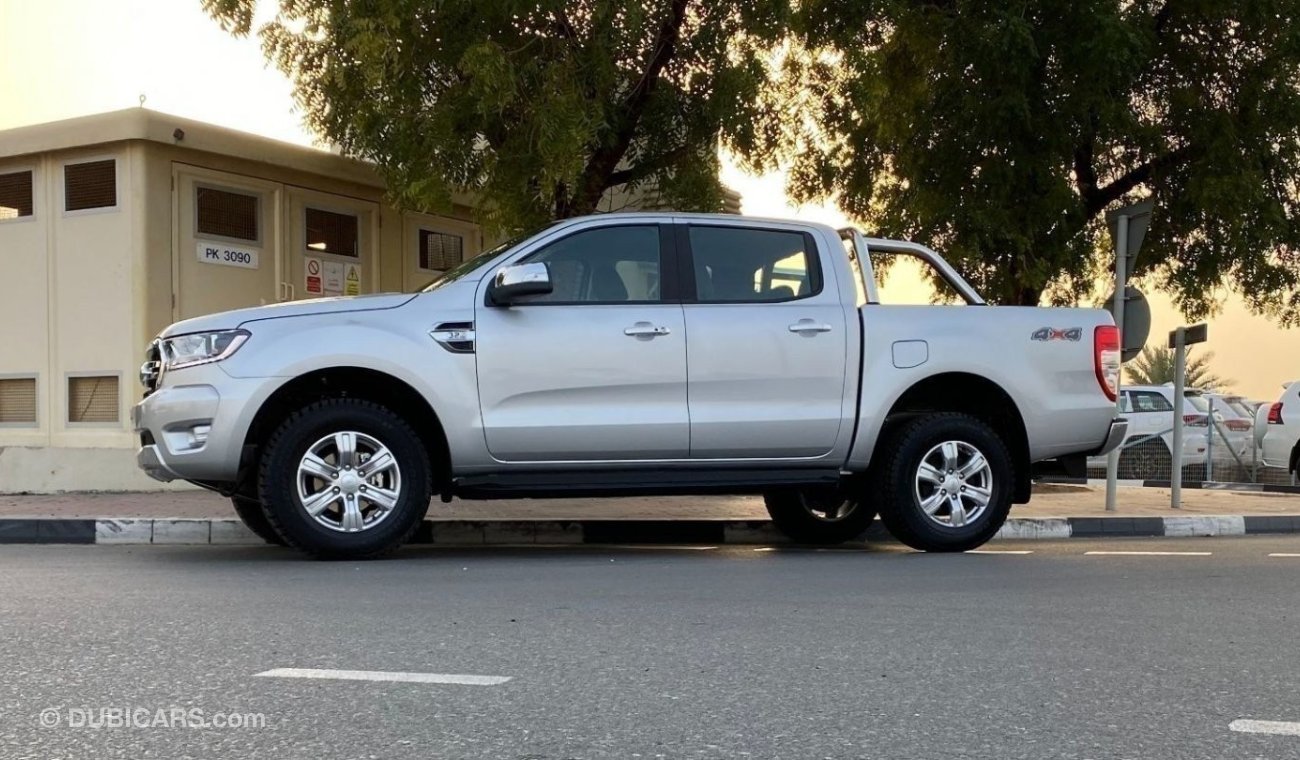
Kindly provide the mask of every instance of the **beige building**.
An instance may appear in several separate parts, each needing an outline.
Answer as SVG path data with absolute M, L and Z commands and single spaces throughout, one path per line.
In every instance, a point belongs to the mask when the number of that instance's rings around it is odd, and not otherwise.
M 467 197 L 448 216 L 401 211 L 385 203 L 383 182 L 367 164 L 319 150 L 271 140 L 139 108 L 0 132 L 0 430 L 0 492 L 153 489 L 160 486 L 136 471 L 129 413 L 139 394 L 137 372 L 146 343 L 172 321 L 217 311 L 297 299 L 414 289 L 484 246 L 483 233 L 471 220 Z M 607 206 L 628 206 L 627 198 L 607 200 Z M 656 205 L 643 197 L 633 205 Z

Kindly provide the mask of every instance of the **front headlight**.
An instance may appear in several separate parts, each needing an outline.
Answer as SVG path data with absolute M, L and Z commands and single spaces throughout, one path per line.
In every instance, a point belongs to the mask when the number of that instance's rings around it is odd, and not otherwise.
M 174 336 L 161 339 L 161 358 L 163 371 L 169 371 L 223 360 L 237 351 L 246 341 L 251 334 L 244 330 L 226 330 Z

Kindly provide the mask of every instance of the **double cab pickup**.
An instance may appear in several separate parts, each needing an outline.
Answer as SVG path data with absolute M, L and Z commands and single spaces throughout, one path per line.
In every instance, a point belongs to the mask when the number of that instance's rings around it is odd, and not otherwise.
M 216 314 L 172 324 L 152 343 L 141 373 L 147 395 L 134 409 L 141 467 L 158 480 L 187 480 L 230 496 L 241 519 L 259 536 L 321 557 L 364 558 L 390 552 L 412 536 L 437 495 L 443 500 L 665 494 L 760 494 L 778 528 L 798 543 L 836 543 L 860 537 L 876 515 L 897 539 L 920 550 L 962 552 L 993 538 L 1014 504 L 1028 501 L 1034 476 L 1049 469 L 1078 472 L 1088 456 L 1107 452 L 1123 439 L 1126 423 L 1114 414 L 1120 346 L 1112 318 L 1102 310 L 991 306 L 941 257 L 926 247 L 811 223 L 717 215 L 641 213 L 570 218 L 466 260 L 419 292 L 293 302 Z M 881 304 L 875 274 L 900 256 L 918 259 L 954 298 L 934 306 Z

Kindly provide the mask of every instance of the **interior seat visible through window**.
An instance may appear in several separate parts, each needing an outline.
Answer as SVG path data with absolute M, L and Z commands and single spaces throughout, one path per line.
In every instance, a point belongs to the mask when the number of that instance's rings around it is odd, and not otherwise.
M 546 262 L 549 267 L 553 288 L 552 293 L 527 299 L 524 303 L 604 303 L 655 302 L 661 299 L 661 271 L 659 229 L 654 225 L 625 225 L 585 230 L 556 241 L 526 259 L 531 262 Z
M 820 291 L 820 273 L 806 235 L 796 232 L 699 225 L 689 229 L 697 298 L 702 302 L 753 303 L 794 300 L 811 296 Z

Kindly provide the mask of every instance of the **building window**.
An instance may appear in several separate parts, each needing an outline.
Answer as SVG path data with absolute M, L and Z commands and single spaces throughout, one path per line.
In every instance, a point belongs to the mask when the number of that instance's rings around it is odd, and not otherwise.
M 70 377 L 68 381 L 68 421 L 72 423 L 116 423 L 119 419 L 118 376 L 94 376 Z
M 71 211 L 115 207 L 117 203 L 116 182 L 116 161 L 111 159 L 75 164 L 64 165 L 64 179 L 65 211 Z
M 344 256 L 359 257 L 359 224 L 357 215 L 337 213 L 309 207 L 305 209 L 306 245 L 309 250 Z
M 464 241 L 463 237 L 448 233 L 424 229 L 419 229 L 419 268 L 425 270 L 444 271 L 452 268 L 463 261 Z
M 36 390 L 36 380 L 33 376 L 26 378 L 0 378 L 0 424 L 13 425 L 34 425 L 37 421 Z
M 0 174 L 0 220 L 32 216 L 34 212 L 33 197 L 33 174 L 30 170 L 10 173 Z
M 255 242 L 259 240 L 259 216 L 260 198 L 256 195 L 198 186 L 196 190 L 196 230 L 199 235 L 222 237 Z

